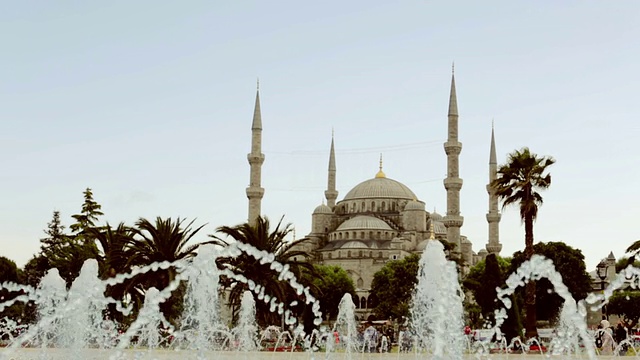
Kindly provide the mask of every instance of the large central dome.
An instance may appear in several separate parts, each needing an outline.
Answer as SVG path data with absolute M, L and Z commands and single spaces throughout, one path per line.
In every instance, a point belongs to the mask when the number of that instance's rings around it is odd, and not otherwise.
M 365 181 L 357 185 L 346 194 L 344 200 L 379 198 L 402 199 L 413 200 L 417 199 L 416 195 L 405 185 L 395 180 L 384 177 L 380 177 L 376 177 Z

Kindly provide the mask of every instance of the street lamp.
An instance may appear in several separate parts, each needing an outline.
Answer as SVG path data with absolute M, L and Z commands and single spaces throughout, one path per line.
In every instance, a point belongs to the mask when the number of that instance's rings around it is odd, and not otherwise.
M 601 260 L 597 266 L 596 267 L 596 273 L 598 277 L 601 281 L 601 290 L 604 291 L 605 289 L 605 280 L 607 277 L 607 272 L 608 266 L 604 260 Z M 608 319 L 607 308 L 606 310 L 606 305 L 603 305 L 602 310 L 602 314 L 604 319 Z
M 604 260 L 603 260 L 597 265 L 596 270 L 596 272 L 598 277 L 601 281 L 601 290 L 605 290 L 605 280 L 607 276 L 607 271 L 608 267 Z

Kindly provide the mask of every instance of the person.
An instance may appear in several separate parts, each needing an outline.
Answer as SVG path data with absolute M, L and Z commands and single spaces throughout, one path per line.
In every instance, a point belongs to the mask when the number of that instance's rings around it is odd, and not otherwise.
M 627 333 L 626 329 L 620 321 L 617 325 L 614 335 L 615 340 L 617 344 L 619 344 L 623 342 L 623 341 L 627 339 Z M 624 344 L 620 349 L 620 354 L 618 355 L 625 355 L 628 349 L 627 348 L 627 344 Z
M 605 319 L 601 320 L 601 325 L 603 330 L 602 341 L 602 347 L 601 354 L 606 355 L 613 355 L 614 343 L 613 332 L 610 325 L 609 321 Z

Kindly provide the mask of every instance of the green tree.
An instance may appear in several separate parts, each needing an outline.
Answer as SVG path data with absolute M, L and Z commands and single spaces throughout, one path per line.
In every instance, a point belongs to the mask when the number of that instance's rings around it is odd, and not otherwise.
M 633 291 L 617 291 L 609 298 L 609 302 L 607 306 L 607 313 L 617 315 L 622 318 L 627 328 L 635 328 L 640 319 L 640 306 L 637 305 L 640 303 L 640 291 L 635 290 Z
M 157 217 L 154 223 L 141 217 L 135 224 L 135 237 L 128 252 L 128 266 L 143 266 L 165 261 L 172 262 L 193 257 L 201 243 L 190 244 L 191 240 L 205 225 L 198 226 L 195 230 L 192 226 L 195 220 L 185 225 L 183 219 L 177 218 L 174 222 L 173 218 L 165 218 Z M 132 280 L 137 286 L 138 292 L 131 291 L 135 301 L 140 305 L 141 296 L 150 286 L 162 290 L 175 280 L 177 269 L 173 266 L 166 269 L 160 269 L 139 275 Z M 180 286 L 167 301 L 163 302 L 160 307 L 166 319 L 174 323 L 182 311 L 185 286 Z M 111 265 L 118 263 L 117 257 L 112 253 Z M 118 236 L 126 236 L 128 230 L 123 228 Z M 113 249 L 118 252 L 120 243 Z
M 270 223 L 267 217 L 258 217 L 255 224 L 244 223 L 233 227 L 223 226 L 217 228 L 217 232 L 225 236 L 226 240 L 216 235 L 210 235 L 218 245 L 229 246 L 234 242 L 241 242 L 274 255 L 274 260 L 289 267 L 299 281 L 307 275 L 313 277 L 313 265 L 307 260 L 311 257 L 306 251 L 296 249 L 305 239 L 286 241 L 286 237 L 292 232 L 291 224 L 282 225 L 282 217 L 272 232 L 270 228 Z M 270 263 L 264 263 L 243 252 L 238 257 L 221 259 L 221 266 L 252 280 L 266 289 L 266 293 L 286 304 L 298 299 L 299 297 L 286 281 L 278 279 L 278 273 L 270 267 Z M 233 308 L 233 315 L 236 319 L 242 295 L 249 286 L 233 279 L 227 279 L 226 286 L 230 287 L 229 301 Z M 264 326 L 276 324 L 280 324 L 280 316 L 276 313 L 271 313 L 269 304 L 259 301 L 256 305 L 256 319 L 259 325 Z M 304 306 L 300 305 L 301 309 L 288 309 L 293 311 L 304 312 Z
M 631 264 L 635 263 L 636 256 L 637 257 L 640 253 L 640 240 L 638 240 L 633 243 L 627 248 L 626 253 L 630 255 L 628 259 L 628 263 Z
M 412 296 L 416 284 L 420 258 L 417 254 L 413 254 L 402 259 L 388 262 L 374 275 L 371 287 L 371 293 L 377 300 L 377 304 L 373 312 L 377 318 L 386 319 L 392 318 L 399 319 L 409 316 L 409 303 Z
M 338 266 L 318 265 L 314 265 L 315 275 L 312 282 L 317 290 L 314 295 L 317 299 L 321 299 L 321 310 L 327 319 L 335 319 L 338 313 L 338 307 L 341 300 L 345 293 L 351 294 L 353 298 L 355 295 L 355 287 L 352 280 L 344 269 Z
M 113 228 L 108 223 L 102 228 L 88 228 L 87 233 L 99 243 L 99 253 L 97 258 L 100 266 L 100 278 L 107 279 L 130 270 L 129 259 L 133 256 L 130 247 L 134 240 L 135 229 L 127 226 L 121 222 L 117 227 Z M 107 287 L 105 295 L 117 300 L 123 300 L 128 293 L 133 296 L 137 295 L 132 292 L 135 281 L 128 280 L 115 285 L 111 285 Z M 124 320 L 122 315 L 116 308 L 114 304 L 110 304 L 109 309 L 110 317 L 120 322 Z
M 576 301 L 586 298 L 591 289 L 591 278 L 587 272 L 582 251 L 574 248 L 562 242 L 553 242 L 543 243 L 541 242 L 534 245 L 534 250 L 536 254 L 542 255 L 553 261 L 557 272 L 561 274 L 563 281 Z M 557 318 L 562 306 L 563 301 L 561 297 L 555 293 L 552 284 L 546 279 L 541 279 L 537 281 L 536 291 L 537 307 L 536 305 L 537 318 L 544 320 L 552 321 Z M 525 261 L 525 255 L 521 252 L 516 252 L 511 263 L 511 271 L 516 271 L 521 264 Z
M 22 293 L 18 291 L 10 291 L 2 287 L 1 284 L 6 282 L 19 284 L 20 275 L 19 270 L 14 261 L 0 255 L 0 303 L 11 300 Z M 22 310 L 23 304 L 16 303 L 0 312 L 0 319 L 7 317 L 15 321 L 19 321 Z
M 508 156 L 507 163 L 499 167 L 497 177 L 491 184 L 497 196 L 502 202 L 503 209 L 510 205 L 518 205 L 520 209 L 520 217 L 525 227 L 525 259 L 529 260 L 534 253 L 533 245 L 534 241 L 533 226 L 538 214 L 538 209 L 544 200 L 538 191 L 547 189 L 551 183 L 551 174 L 545 174 L 549 166 L 553 165 L 556 161 L 551 157 L 539 157 L 526 147 L 521 150 L 516 150 Z M 537 337 L 536 316 L 536 287 L 535 282 L 529 281 L 526 286 L 525 301 L 526 305 L 525 338 Z
M 638 260 L 630 261 L 630 257 L 622 257 L 616 261 L 615 267 L 616 273 L 618 273 L 629 266 L 630 265 L 634 266 L 632 267 L 640 268 L 640 260 Z
M 86 260 L 97 256 L 97 250 L 94 244 L 87 245 L 77 241 L 77 236 L 73 235 L 68 235 L 64 233 L 64 227 L 61 222 L 59 211 L 54 211 L 52 219 L 47 225 L 45 231 L 46 237 L 41 239 L 41 254 L 46 259 L 46 263 L 48 267 L 45 271 L 49 268 L 57 268 L 62 278 L 66 280 L 68 287 L 78 275 L 82 266 Z M 38 267 L 41 271 L 45 263 L 41 260 L 38 260 Z
M 84 197 L 84 202 L 82 206 L 81 211 L 79 214 L 72 215 L 76 222 L 70 226 L 71 231 L 76 234 L 81 233 L 85 231 L 90 228 L 95 227 L 98 220 L 98 217 L 104 215 L 101 209 L 101 205 L 96 202 L 93 198 L 93 194 L 91 188 L 87 188 L 83 193 Z
M 59 211 L 55 210 L 51 221 L 47 224 L 47 228 L 44 231 L 47 237 L 40 239 L 41 245 L 41 252 L 45 257 L 52 258 L 56 255 L 61 252 L 63 248 L 67 246 L 70 238 L 64 233 L 64 225 L 62 225 Z

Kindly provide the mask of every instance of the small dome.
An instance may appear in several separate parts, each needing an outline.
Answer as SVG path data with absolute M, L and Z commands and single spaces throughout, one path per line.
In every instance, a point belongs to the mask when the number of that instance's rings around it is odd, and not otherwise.
M 483 256 L 487 255 L 488 253 L 489 252 L 485 249 L 483 248 L 478 251 L 478 255 Z
M 441 221 L 443 220 L 443 216 L 439 214 L 434 210 L 434 212 L 433 212 L 429 215 L 429 219 L 436 221 Z
M 395 180 L 384 177 L 375 177 L 375 178 L 364 181 L 352 188 L 346 195 L 343 200 L 365 199 L 376 198 L 403 199 L 412 200 L 417 198 L 415 194 L 405 185 Z
M 322 205 L 317 206 L 313 212 L 313 214 L 333 214 L 333 213 L 332 209 L 328 206 L 324 204 L 320 204 Z
M 393 230 L 386 222 L 378 218 L 370 216 L 356 216 L 342 223 L 335 231 L 356 230 Z
M 461 244 L 472 244 L 472 242 L 465 236 L 461 236 L 461 240 L 460 238 Z
M 410 210 L 420 210 L 424 211 L 425 209 L 425 204 L 422 202 L 415 200 L 408 202 L 404 209 L 405 211 Z
M 443 222 L 439 221 L 429 220 L 427 224 L 429 228 L 430 227 L 432 223 L 434 228 L 434 233 L 438 235 L 446 235 L 447 231 L 446 227 Z

